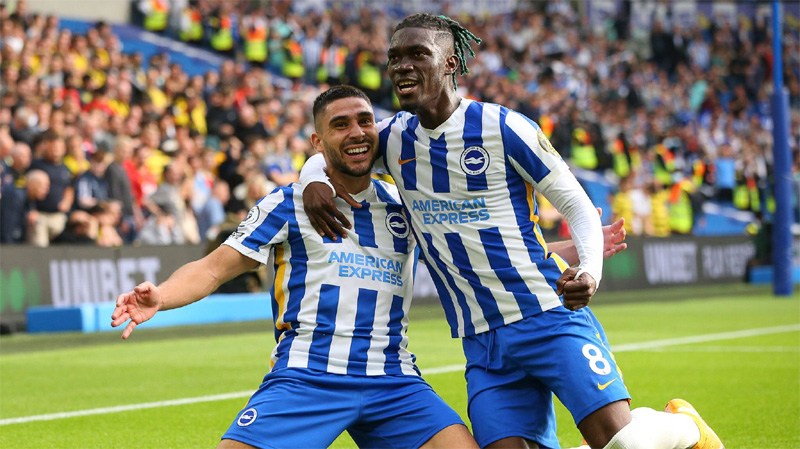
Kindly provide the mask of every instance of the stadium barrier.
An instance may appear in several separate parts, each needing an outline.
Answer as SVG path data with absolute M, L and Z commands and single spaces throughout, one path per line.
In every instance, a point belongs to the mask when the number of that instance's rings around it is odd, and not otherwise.
M 0 324 L 7 329 L 26 330 L 40 331 L 42 325 L 48 330 L 70 330 L 90 332 L 108 329 L 113 303 L 119 293 L 128 291 L 144 280 L 160 283 L 179 267 L 204 255 L 204 246 L 128 246 L 114 249 L 82 246 L 55 246 L 48 248 L 36 248 L 25 246 L 3 245 L 0 261 Z M 756 257 L 764 249 L 757 249 L 753 238 L 748 236 L 722 237 L 697 237 L 688 236 L 663 239 L 632 237 L 627 238 L 628 249 L 605 261 L 601 291 L 614 291 L 682 286 L 755 282 L 769 282 L 769 268 Z M 240 319 L 269 319 L 269 296 L 261 293 L 237 304 L 238 295 L 222 296 L 215 295 L 188 308 L 186 317 L 180 317 L 179 311 L 163 315 L 174 324 L 204 323 Z M 424 264 L 418 264 L 414 292 L 415 303 L 439 301 L 434 286 Z M 794 237 L 794 267 L 800 267 L 800 234 Z
M 158 313 L 152 319 L 141 325 L 142 328 L 150 328 L 213 323 L 246 321 L 271 319 L 270 295 L 266 293 L 242 293 L 240 294 L 216 294 L 184 307 Z M 125 327 L 115 328 L 111 327 L 111 315 L 115 307 L 115 303 L 108 302 L 99 304 L 84 304 L 73 307 L 60 308 L 49 306 L 32 307 L 26 311 L 28 333 L 78 331 L 85 333 L 108 331 L 121 331 Z
M 774 280 L 774 268 L 770 265 L 766 266 L 753 267 L 748 274 L 748 282 L 752 284 L 772 284 Z M 792 284 L 800 284 L 800 266 L 793 264 L 792 277 Z
M 3 245 L 0 261 L 0 323 L 12 330 L 24 330 L 27 310 L 39 306 L 57 309 L 76 309 L 82 306 L 114 302 L 118 294 L 132 290 L 134 286 L 146 280 L 156 283 L 164 282 L 170 274 L 185 263 L 202 257 L 205 252 L 205 246 L 125 246 L 117 248 L 105 248 L 90 246 L 55 246 L 40 248 L 23 245 Z
M 605 262 L 603 278 L 600 289 L 611 291 L 656 288 L 672 286 L 711 285 L 721 285 L 747 282 L 754 270 L 769 268 L 767 260 L 761 260 L 768 251 L 764 248 L 757 248 L 754 239 L 748 236 L 736 236 L 704 237 L 687 236 L 662 239 L 629 237 L 626 241 L 629 248 Z M 796 235 L 793 240 L 794 266 L 800 268 L 800 235 Z M 763 274 L 754 279 L 763 280 Z

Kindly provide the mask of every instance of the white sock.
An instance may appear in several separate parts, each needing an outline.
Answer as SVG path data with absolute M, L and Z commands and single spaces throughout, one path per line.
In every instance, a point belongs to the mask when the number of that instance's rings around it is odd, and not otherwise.
M 617 433 L 603 449 L 690 449 L 699 441 L 700 435 L 699 429 L 693 420 L 688 415 L 659 412 L 649 408 L 642 407 L 631 411 L 632 421 Z

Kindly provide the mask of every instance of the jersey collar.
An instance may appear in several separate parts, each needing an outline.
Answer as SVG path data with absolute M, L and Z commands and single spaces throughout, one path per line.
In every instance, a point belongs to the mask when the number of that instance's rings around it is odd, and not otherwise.
M 461 98 L 459 105 L 453 112 L 450 117 L 434 129 L 432 130 L 426 128 L 419 124 L 418 129 L 430 138 L 435 140 L 440 138 L 445 132 L 452 130 L 461 130 L 463 127 L 465 112 L 469 105 L 473 100 Z

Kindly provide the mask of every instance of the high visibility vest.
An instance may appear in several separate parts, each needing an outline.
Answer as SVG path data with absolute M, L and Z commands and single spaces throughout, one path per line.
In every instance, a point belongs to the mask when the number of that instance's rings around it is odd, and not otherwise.
M 634 230 L 633 225 L 634 212 L 633 211 L 633 202 L 628 192 L 619 192 L 613 197 L 612 204 L 612 210 L 615 220 L 623 216 L 625 219 L 624 227 L 627 232 L 632 234 Z
M 733 191 L 733 205 L 739 209 L 744 210 L 749 209 L 753 211 L 761 211 L 761 204 L 759 192 L 756 183 L 755 179 L 751 177 L 746 178 L 738 181 Z
M 667 237 L 671 234 L 670 220 L 670 216 L 668 204 L 670 194 L 668 190 L 662 190 L 651 195 L 651 213 L 652 235 L 658 237 Z
M 654 176 L 662 185 L 669 186 L 673 184 L 673 180 L 672 175 L 675 170 L 674 157 L 673 153 L 664 145 L 660 143 L 656 145 L 656 152 L 660 159 L 657 157 L 653 164 Z
M 612 161 L 615 174 L 621 178 L 625 178 L 632 172 L 640 169 L 642 165 L 641 161 L 641 157 L 636 147 L 629 147 L 626 149 L 624 141 L 620 138 L 615 138 L 611 144 Z
M 267 58 L 268 54 L 267 37 L 267 33 L 265 29 L 261 28 L 254 28 L 248 30 L 245 34 L 244 53 L 247 60 L 251 62 L 264 62 Z
M 345 61 L 348 52 L 346 48 L 341 46 L 333 46 L 328 48 L 323 48 L 321 55 L 321 63 L 317 73 L 317 80 L 321 83 L 327 81 L 328 78 L 334 78 L 343 81 L 341 78 L 344 74 Z
M 748 188 L 750 199 L 750 209 L 755 212 L 761 211 L 760 193 L 757 187 L 754 179 L 750 178 L 748 181 Z
M 289 78 L 299 78 L 304 76 L 305 72 L 305 68 L 303 62 L 302 50 L 299 43 L 293 40 L 288 40 L 284 43 L 284 47 L 287 57 L 283 66 L 283 75 Z
M 151 31 L 162 31 L 167 28 L 168 20 L 168 6 L 166 2 L 162 0 L 150 0 L 150 11 L 146 16 L 144 20 L 144 29 Z
M 733 203 L 735 207 L 741 210 L 745 210 L 749 208 L 750 204 L 749 192 L 748 192 L 746 184 L 738 183 L 733 190 Z
M 693 173 L 692 180 L 696 187 L 701 187 L 705 178 L 706 170 L 707 170 L 706 165 L 704 161 L 697 159 L 693 164 Z
M 594 146 L 590 145 L 581 145 L 573 144 L 572 149 L 572 160 L 575 165 L 581 168 L 588 169 L 596 169 L 598 162 Z
M 616 139 L 611 146 L 613 157 L 613 166 L 615 174 L 621 178 L 627 177 L 630 173 L 631 169 L 630 164 L 624 150 L 624 145 L 621 139 Z
M 369 90 L 378 90 L 380 87 L 382 82 L 380 69 L 373 63 L 374 57 L 372 53 L 364 51 L 358 54 L 356 62 L 357 72 L 357 83 L 359 87 Z
M 226 16 L 219 18 L 219 27 L 210 38 L 211 47 L 217 51 L 223 52 L 231 50 L 234 45 L 233 34 L 232 34 L 230 17 L 226 15 Z
M 370 90 L 378 90 L 380 87 L 382 82 L 380 70 L 375 66 L 371 64 L 364 64 L 358 72 L 358 83 L 360 87 Z
M 577 128 L 573 133 L 572 154 L 572 162 L 578 167 L 586 169 L 594 169 L 598 166 L 598 161 L 595 148 L 590 142 L 589 137 L 587 132 L 581 128 Z
M 690 234 L 693 226 L 693 219 L 691 202 L 684 185 L 685 181 L 682 181 L 675 184 L 672 188 L 669 210 L 669 220 L 671 231 L 684 234 Z
M 182 24 L 182 28 L 179 34 L 180 39 L 185 42 L 198 41 L 202 39 L 203 35 L 203 29 L 202 16 L 199 11 L 193 8 L 186 8 L 184 11 L 184 18 L 189 23 Z

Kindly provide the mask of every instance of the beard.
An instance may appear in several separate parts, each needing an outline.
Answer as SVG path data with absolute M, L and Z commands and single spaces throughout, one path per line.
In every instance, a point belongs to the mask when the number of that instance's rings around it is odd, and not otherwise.
M 328 157 L 328 164 L 335 170 L 343 174 L 354 177 L 361 177 L 370 174 L 374 163 L 378 156 L 378 152 L 374 151 L 368 165 L 364 166 L 352 167 L 345 162 L 341 156 L 343 151 L 331 148 L 326 146 L 326 153 Z M 342 147 L 361 143 L 367 143 L 374 149 L 374 143 L 370 138 L 366 138 L 358 142 L 346 142 L 342 144 Z

